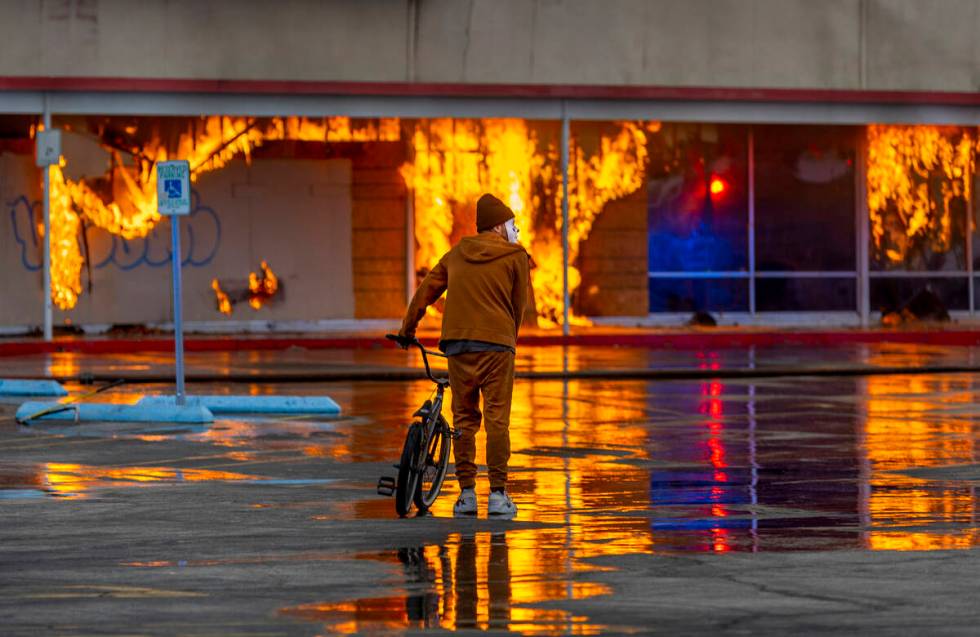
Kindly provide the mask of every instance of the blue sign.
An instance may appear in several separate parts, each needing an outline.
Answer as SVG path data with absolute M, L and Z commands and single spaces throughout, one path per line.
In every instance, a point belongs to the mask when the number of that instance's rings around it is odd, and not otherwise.
M 161 162 L 157 164 L 157 178 L 158 212 L 163 215 L 186 215 L 190 213 L 190 170 L 189 163 L 185 160 Z

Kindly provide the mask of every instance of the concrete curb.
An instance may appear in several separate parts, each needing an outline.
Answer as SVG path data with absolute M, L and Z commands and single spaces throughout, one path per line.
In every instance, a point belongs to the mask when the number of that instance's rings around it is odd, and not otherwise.
M 0 379 L 0 396 L 47 396 L 58 397 L 67 396 L 68 392 L 56 380 L 18 379 Z
M 293 414 L 340 415 L 342 408 L 332 399 L 325 396 L 280 396 L 274 395 L 262 396 L 240 395 L 191 395 L 186 397 L 186 405 L 202 406 L 215 414 Z M 136 404 L 143 407 L 174 406 L 176 402 L 175 396 L 145 396 Z
M 82 403 L 78 404 L 35 401 L 23 403 L 18 409 L 15 417 L 20 423 L 35 420 L 126 422 L 178 423 L 197 424 L 211 423 L 214 419 L 212 412 L 204 407 L 187 405 L 181 407 L 164 405 L 146 406 L 103 403 Z

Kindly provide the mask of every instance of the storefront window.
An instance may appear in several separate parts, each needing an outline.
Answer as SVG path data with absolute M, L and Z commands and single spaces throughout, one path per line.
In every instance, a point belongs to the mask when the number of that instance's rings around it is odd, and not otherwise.
M 745 271 L 748 264 L 748 241 L 746 139 L 746 127 L 705 124 L 676 124 L 664 126 L 660 134 L 651 137 L 648 179 L 649 267 L 651 272 L 704 272 Z
M 972 166 L 975 160 L 975 129 L 922 125 L 908 126 L 872 125 L 867 128 L 868 148 L 868 203 L 871 230 L 870 263 L 871 270 L 906 271 L 965 271 L 967 267 L 966 252 L 967 221 L 971 195 Z
M 749 308 L 747 279 L 741 278 L 681 279 L 662 276 L 667 273 L 745 272 L 748 268 L 747 127 L 706 124 L 673 124 L 664 126 L 659 134 L 650 138 L 647 195 L 648 229 L 648 262 L 650 273 L 650 312 L 745 311 Z
M 856 278 L 775 278 L 763 277 L 756 280 L 757 309 L 764 312 L 775 311 L 854 311 L 856 304 Z
M 968 277 L 962 278 L 911 278 L 872 278 L 870 286 L 870 302 L 872 311 L 880 311 L 883 315 L 908 309 L 918 316 L 923 313 L 930 317 L 941 308 L 947 310 L 969 310 Z
M 854 164 L 857 130 L 845 126 L 754 126 L 755 186 L 755 225 L 756 269 L 760 271 L 855 271 L 855 181 Z M 826 308 L 812 299 L 804 303 L 814 310 L 826 309 L 839 304 L 835 294 Z M 760 305 L 779 305 L 776 299 L 760 299 Z M 760 289 L 775 290 L 778 285 L 760 282 Z M 798 309 L 796 300 L 787 299 L 788 307 L 775 309 Z M 835 283 L 823 288 L 836 288 Z
M 651 312 L 679 312 L 688 313 L 697 311 L 718 312 L 744 312 L 749 309 L 748 294 L 748 282 L 744 279 L 685 279 L 651 278 L 649 297 Z

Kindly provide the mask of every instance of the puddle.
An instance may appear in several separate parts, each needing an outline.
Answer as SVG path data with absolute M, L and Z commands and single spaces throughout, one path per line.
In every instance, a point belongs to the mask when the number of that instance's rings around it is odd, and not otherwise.
M 511 431 L 512 446 L 510 491 L 519 508 L 518 521 L 553 523 L 565 527 L 564 544 L 579 554 L 600 553 L 600 545 L 624 552 L 866 550 L 906 550 L 968 548 L 980 545 L 977 521 L 980 431 L 969 408 L 980 391 L 980 383 L 965 375 L 925 375 L 835 379 L 829 378 L 652 383 L 648 382 L 541 381 L 515 384 Z M 365 435 L 345 442 L 347 457 L 373 459 L 371 446 L 382 461 L 397 457 L 404 425 L 391 420 L 384 438 Z M 366 519 L 395 517 L 391 499 L 370 498 L 343 506 L 336 514 Z M 426 383 L 417 383 L 400 390 L 385 389 L 397 405 L 421 402 L 431 389 Z M 450 518 L 457 488 L 451 477 L 431 511 L 435 517 Z M 367 410 L 369 403 L 380 399 L 375 389 L 353 394 L 354 409 Z M 476 489 L 484 508 L 489 491 L 482 475 Z M 481 450 L 476 462 L 486 463 Z
M 86 498 L 98 489 L 126 487 L 140 487 L 205 482 L 222 482 L 268 486 L 314 486 L 332 483 L 335 479 L 278 479 L 233 472 L 216 470 L 151 466 L 127 467 L 103 467 L 66 463 L 45 463 L 35 466 L 0 465 L 0 500 L 17 500 L 48 497 L 73 498 Z
M 601 635 L 608 627 L 593 623 L 586 617 L 557 606 L 572 601 L 610 594 L 611 590 L 604 585 L 587 581 L 587 572 L 574 569 L 568 555 L 539 550 L 526 531 L 500 533 L 452 534 L 444 544 L 404 548 L 394 552 L 360 557 L 394 563 L 408 593 L 362 598 L 339 602 L 315 602 L 280 609 L 281 615 L 321 624 L 329 632 L 339 634 L 359 634 L 418 629 L 508 631 L 525 635 Z

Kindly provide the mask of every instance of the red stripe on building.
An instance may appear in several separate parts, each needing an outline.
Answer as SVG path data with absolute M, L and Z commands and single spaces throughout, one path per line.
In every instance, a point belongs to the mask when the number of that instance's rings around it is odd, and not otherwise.
M 280 80 L 224 80 L 101 77 L 56 77 L 0 76 L 0 91 L 204 93 L 221 94 L 283 94 L 351 96 L 432 97 L 591 99 L 742 102 L 833 103 L 875 103 L 972 106 L 980 106 L 980 92 L 954 92 L 812 89 L 615 85 L 507 84 L 393 82 L 296 81 Z

